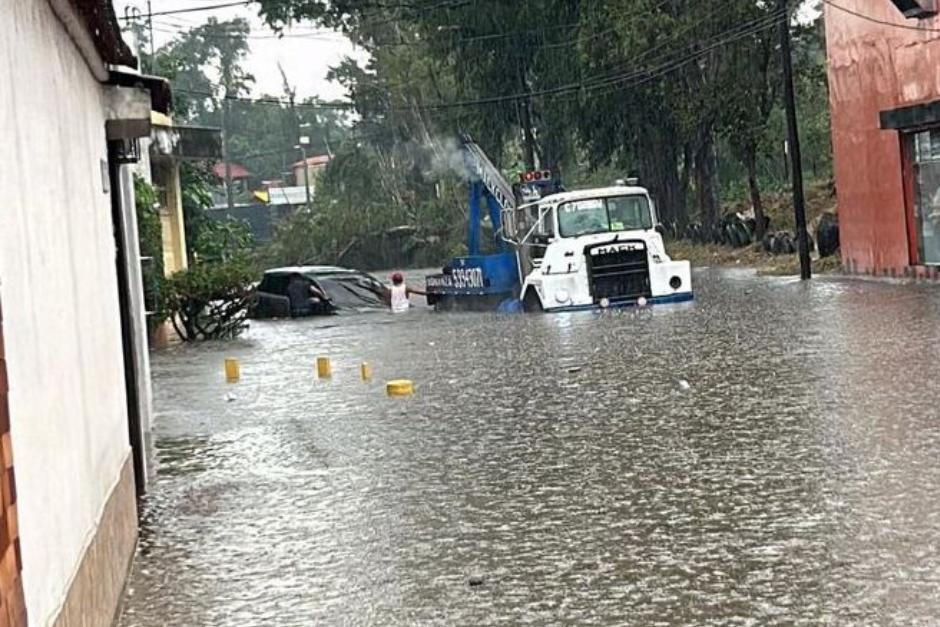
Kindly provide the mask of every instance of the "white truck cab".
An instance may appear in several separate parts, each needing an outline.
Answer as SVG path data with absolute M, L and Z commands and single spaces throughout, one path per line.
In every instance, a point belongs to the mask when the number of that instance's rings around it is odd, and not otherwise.
M 521 297 L 525 311 L 562 311 L 687 301 L 693 299 L 690 264 L 686 261 L 672 261 L 666 254 L 662 238 L 656 228 L 659 223 L 654 205 L 646 188 L 619 184 L 613 187 L 590 189 L 555 194 L 520 207 L 504 218 L 504 233 L 518 251 L 522 281 Z

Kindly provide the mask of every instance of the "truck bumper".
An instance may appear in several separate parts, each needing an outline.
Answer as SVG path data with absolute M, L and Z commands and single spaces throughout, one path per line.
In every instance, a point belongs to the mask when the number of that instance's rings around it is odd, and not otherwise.
M 691 291 L 663 296 L 647 298 L 648 305 L 662 305 L 689 302 L 694 300 L 694 295 Z M 586 305 L 566 306 L 545 309 L 545 313 L 560 313 L 603 310 L 604 308 L 596 304 L 590 304 Z M 635 307 L 638 302 L 634 299 L 628 300 L 613 300 L 606 309 L 614 309 Z

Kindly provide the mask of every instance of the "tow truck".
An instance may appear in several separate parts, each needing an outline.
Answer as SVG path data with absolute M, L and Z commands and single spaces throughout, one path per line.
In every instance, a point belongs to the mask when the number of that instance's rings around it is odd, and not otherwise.
M 478 145 L 466 137 L 463 144 L 466 165 L 471 178 L 468 242 L 468 256 L 456 258 L 438 275 L 427 277 L 428 301 L 438 309 L 505 310 L 522 309 L 527 312 L 556 312 L 692 301 L 691 267 L 688 261 L 674 261 L 666 254 L 655 207 L 648 191 L 634 180 L 620 181 L 612 187 L 567 191 L 552 171 L 524 172 L 515 186 L 511 186 Z M 497 252 L 482 255 L 479 240 L 482 201 L 488 206 Z

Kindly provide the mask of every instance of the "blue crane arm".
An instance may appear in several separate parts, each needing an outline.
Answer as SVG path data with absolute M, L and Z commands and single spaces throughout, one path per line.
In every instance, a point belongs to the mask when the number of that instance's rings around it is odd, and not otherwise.
M 516 201 L 513 188 L 480 147 L 469 138 L 465 138 L 464 146 L 467 165 L 474 177 L 479 179 L 489 194 L 498 204 L 504 213 L 516 210 Z

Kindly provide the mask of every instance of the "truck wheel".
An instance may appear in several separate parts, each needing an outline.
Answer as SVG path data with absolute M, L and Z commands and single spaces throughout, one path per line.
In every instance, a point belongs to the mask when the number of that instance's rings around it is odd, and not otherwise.
M 523 308 L 526 313 L 541 313 L 544 311 L 540 300 L 535 290 L 529 289 L 526 293 L 523 302 Z

